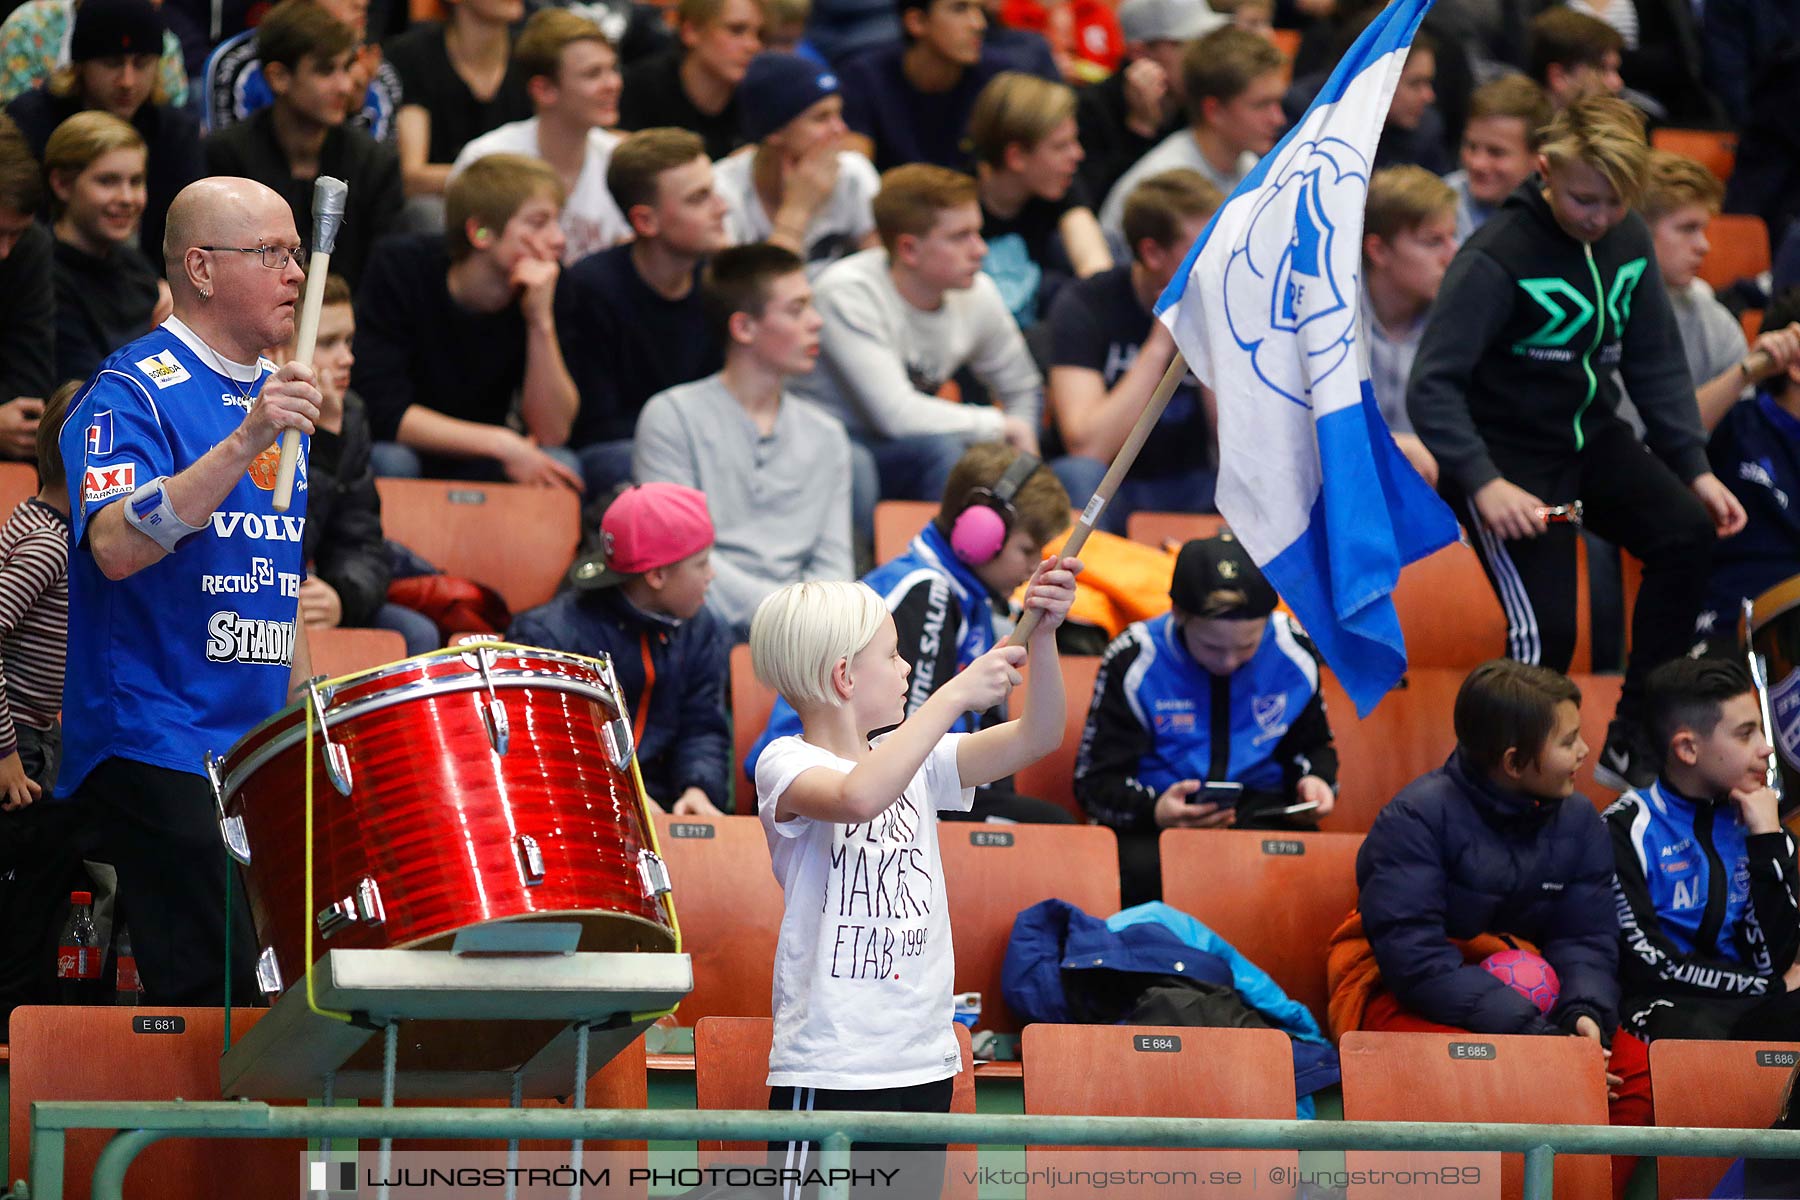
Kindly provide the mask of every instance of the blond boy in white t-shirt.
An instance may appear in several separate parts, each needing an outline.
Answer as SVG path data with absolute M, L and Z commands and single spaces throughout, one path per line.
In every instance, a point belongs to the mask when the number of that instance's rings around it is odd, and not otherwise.
M 898 654 L 895 624 L 878 594 L 861 583 L 809 582 L 784 586 L 761 603 L 751 624 L 750 647 L 756 675 L 797 709 L 804 733 L 771 741 L 756 763 L 758 809 L 785 901 L 773 980 L 774 1035 L 768 1078 L 771 1110 L 947 1112 L 961 1061 L 953 1026 L 953 956 L 936 827 L 938 810 L 967 810 L 976 788 L 1015 773 L 1053 751 L 1062 739 L 1065 703 L 1054 632 L 1070 610 L 1078 559 L 1046 559 L 1029 582 L 1024 607 L 1041 615 L 1028 643 L 1033 666 L 1021 718 L 972 733 L 948 733 L 964 713 L 988 711 L 1020 683 L 1026 648 L 1001 644 L 941 686 L 905 720 L 910 665 Z M 859 1153 L 914 1152 L 889 1161 L 913 1178 L 905 1194 L 935 1195 L 943 1172 L 942 1145 L 861 1144 Z M 772 1146 L 793 1180 L 809 1170 L 809 1143 Z M 896 727 L 872 744 L 870 732 Z

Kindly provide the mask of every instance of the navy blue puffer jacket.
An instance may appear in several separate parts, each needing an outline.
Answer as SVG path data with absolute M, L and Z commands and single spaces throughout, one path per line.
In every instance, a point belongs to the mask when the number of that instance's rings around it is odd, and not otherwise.
M 1487 1034 L 1570 1033 L 1580 1015 L 1593 1016 L 1609 1041 L 1618 1023 L 1618 924 L 1612 892 L 1613 863 L 1605 828 L 1588 800 L 1579 794 L 1554 802 L 1503 790 L 1474 772 L 1457 751 L 1443 767 L 1410 783 L 1380 812 L 1358 856 L 1359 909 L 1385 986 L 1406 1009 L 1428 1020 Z M 1522 937 L 1536 945 L 1561 978 L 1561 997 L 1546 1019 L 1522 996 L 1475 964 L 1467 964 L 1452 941 L 1485 933 Z

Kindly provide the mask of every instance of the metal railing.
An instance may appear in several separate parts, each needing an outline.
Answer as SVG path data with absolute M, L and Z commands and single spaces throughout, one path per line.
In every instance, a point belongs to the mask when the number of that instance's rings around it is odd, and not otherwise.
M 1524 1153 L 1524 1200 L 1552 1200 L 1555 1156 L 1562 1154 L 1800 1159 L 1800 1131 L 1548 1125 L 1057 1116 L 687 1110 L 348 1108 L 272 1106 L 248 1102 L 93 1102 L 41 1101 L 31 1105 L 30 1200 L 63 1200 L 65 1134 L 72 1129 L 118 1129 L 95 1163 L 92 1200 L 121 1200 L 125 1173 L 143 1148 L 167 1138 L 371 1139 L 376 1138 L 733 1141 L 765 1142 L 804 1138 L 821 1143 L 820 1171 L 846 1170 L 852 1142 L 1258 1150 Z

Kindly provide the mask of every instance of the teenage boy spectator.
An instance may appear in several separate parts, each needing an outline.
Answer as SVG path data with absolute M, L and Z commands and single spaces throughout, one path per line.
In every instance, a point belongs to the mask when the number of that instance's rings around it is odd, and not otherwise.
M 883 498 L 941 498 L 953 467 L 969 444 L 1000 439 L 1035 455 L 1042 400 L 1042 378 L 994 282 L 979 270 L 987 249 L 979 234 L 982 219 L 974 180 L 941 167 L 918 163 L 886 172 L 873 208 L 883 247 L 860 252 L 832 266 L 818 278 L 817 302 L 823 318 L 823 368 L 795 387 L 834 414 L 874 455 Z M 954 403 L 935 394 L 966 365 L 993 396 L 996 406 Z
M 562 185 L 543 162 L 515 155 L 490 155 L 458 175 L 445 197 L 449 226 L 444 235 L 415 234 L 392 237 L 377 246 L 357 298 L 357 353 L 351 386 L 369 401 L 376 474 L 509 480 L 580 488 L 579 475 L 568 462 L 545 451 L 566 444 L 579 400 L 563 360 L 553 316 L 563 238 L 558 222 Z M 516 395 L 519 432 L 512 426 Z
M 1078 500 L 1089 497 L 1117 456 L 1175 349 L 1167 328 L 1153 318 L 1152 307 L 1225 197 L 1197 171 L 1176 169 L 1140 181 L 1125 205 L 1123 223 L 1133 262 L 1063 287 L 1048 316 L 1049 381 L 1046 397 L 1054 433 L 1067 457 L 1056 460 L 1055 471 Z M 1213 510 L 1216 473 L 1209 398 L 1190 371 L 1175 391 L 1156 428 L 1100 518 L 1101 529 L 1123 536 L 1129 515 L 1136 510 L 1206 512 Z
M 587 258 L 571 269 L 557 305 L 557 323 L 581 401 L 572 436 L 589 493 L 602 494 L 629 475 L 633 432 L 643 404 L 656 393 L 717 371 L 722 354 L 704 314 L 699 283 L 704 260 L 729 245 L 725 222 L 727 205 L 714 186 L 713 168 L 700 136 L 684 129 L 639 130 L 616 147 L 607 174 L 608 187 L 635 232 L 633 241 Z
M 38 424 L 46 399 L 55 386 L 54 347 L 53 237 L 47 228 L 33 218 L 43 200 L 42 176 L 35 157 L 12 121 L 0 114 L 0 458 L 18 460 L 34 457 Z
M 705 496 L 690 487 L 654 481 L 627 489 L 607 507 L 600 524 L 605 551 L 577 561 L 570 574 L 574 588 L 516 618 L 507 635 L 510 641 L 585 655 L 611 657 L 627 712 L 633 714 L 633 735 L 645 789 L 652 801 L 676 815 L 717 816 L 728 804 L 732 738 L 725 700 L 731 639 L 723 623 L 704 605 L 713 570 L 710 560 L 714 535 Z
M 565 266 L 629 239 L 632 233 L 607 187 L 606 171 L 620 136 L 610 130 L 618 123 L 621 82 L 617 55 L 597 25 L 567 8 L 542 8 L 527 21 L 514 46 L 514 63 L 525 79 L 536 116 L 504 125 L 470 141 L 456 157 L 454 172 L 491 153 L 508 153 L 540 158 L 556 171 L 567 197 L 562 210 Z
M 826 61 L 808 39 L 807 32 L 812 6 L 810 0 L 765 0 L 763 7 L 765 21 L 762 36 L 762 46 L 767 52 L 797 55 L 816 65 L 826 66 Z
M 880 186 L 878 174 L 865 156 L 845 146 L 847 130 L 837 75 L 800 55 L 764 52 L 751 62 L 738 93 L 744 137 L 756 146 L 752 153 L 732 155 L 715 163 L 715 185 L 728 204 L 727 230 L 734 245 L 766 240 L 801 255 L 811 275 L 849 253 L 877 244 L 871 203 Z
M 384 59 L 379 46 L 369 40 L 369 7 L 365 0 L 317 0 L 331 16 L 351 27 L 357 42 L 350 64 L 352 86 L 347 104 L 346 123 L 390 145 L 395 137 L 395 116 L 401 100 L 401 82 L 393 64 Z M 207 57 L 203 75 L 201 113 L 203 129 L 210 134 L 243 120 L 272 103 L 273 96 L 258 56 L 257 31 L 249 28 L 222 41 Z
M 620 103 L 620 128 L 631 131 L 660 127 L 680 127 L 701 135 L 709 159 L 722 159 L 743 141 L 736 93 L 749 65 L 762 48 L 763 10 L 758 0 L 681 0 L 677 8 L 680 48 L 631 66 L 625 73 L 623 98 Z
M 1083 152 L 1077 136 L 1075 93 L 1068 86 L 1010 70 L 995 77 L 981 92 L 970 120 L 970 138 L 983 217 L 982 237 L 989 249 L 982 270 L 997 283 L 1010 311 L 1023 328 L 1036 323 L 1041 300 L 1071 274 L 1082 279 L 1113 267 L 1111 251 L 1076 178 Z
M 1443 120 L 1436 110 L 1437 44 L 1429 34 L 1420 30 L 1408 50 L 1402 72 L 1393 94 L 1374 162 L 1375 167 L 1408 164 L 1419 166 L 1435 174 L 1444 174 L 1451 167 L 1444 140 Z
M 880 171 L 911 163 L 926 163 L 959 170 L 967 164 L 962 143 L 976 98 L 989 79 L 1008 64 L 984 51 L 984 35 L 988 22 L 980 0 L 898 0 L 904 42 L 872 51 L 839 66 L 848 126 L 868 142 L 868 153 Z
M 402 105 L 396 117 L 396 139 L 408 198 L 443 195 L 457 155 L 469 141 L 499 126 L 531 117 L 533 111 L 524 78 L 512 60 L 510 27 L 524 16 L 524 0 L 448 0 L 450 11 L 448 22 L 420 22 L 385 43 L 384 51 L 402 79 Z
M 332 269 L 356 285 L 375 241 L 395 228 L 405 202 L 398 159 L 394 151 L 346 122 L 346 112 L 358 86 L 351 67 L 357 41 L 355 31 L 313 0 L 283 0 L 263 20 L 256 30 L 257 50 L 273 102 L 245 120 L 208 136 L 204 145 L 210 174 L 251 178 L 268 186 L 288 202 L 298 227 L 311 229 L 315 180 L 321 175 L 343 180 L 348 186 L 346 208 L 331 260 Z
M 76 111 L 101 109 L 134 125 L 148 147 L 147 202 L 137 244 L 160 271 L 165 215 L 179 190 L 207 173 L 195 119 L 171 98 L 154 71 L 153 55 L 142 47 L 156 44 L 164 28 L 161 14 L 146 0 L 88 0 L 79 9 L 70 43 L 70 65 L 58 68 L 45 84 L 14 99 L 7 110 L 40 160 L 52 131 Z
M 1363 275 L 1362 327 L 1366 337 L 1371 386 L 1383 417 L 1403 453 L 1426 481 L 1436 484 L 1437 463 L 1415 433 L 1407 409 L 1407 385 L 1428 317 L 1455 251 L 1456 195 L 1447 183 L 1418 166 L 1392 166 L 1374 172 L 1366 198 L 1362 257 Z
M 1191 43 L 1183 55 L 1182 68 L 1189 126 L 1169 136 L 1142 158 L 1115 183 L 1100 212 L 1100 224 L 1109 232 L 1120 232 L 1124 200 L 1141 179 L 1177 167 L 1198 170 L 1227 196 L 1279 138 L 1286 122 L 1282 107 L 1284 56 L 1267 39 L 1228 26 Z
M 1650 787 L 1621 796 L 1605 813 L 1614 850 L 1614 890 L 1620 915 L 1622 1018 L 1640 1038 L 1793 1040 L 1800 1035 L 1800 969 L 1794 962 L 1800 939 L 1800 870 L 1794 839 L 1781 827 L 1778 793 L 1766 785 L 1765 768 L 1774 751 L 1762 726 L 1759 700 L 1742 659 L 1678 659 L 1659 667 L 1649 680 L 1649 717 L 1653 737 L 1664 753 L 1661 775 Z
M 1507 615 L 1509 656 L 1561 670 L 1569 665 L 1575 638 L 1575 525 L 1546 522 L 1543 509 L 1582 500 L 1587 527 L 1644 563 L 1622 695 L 1595 777 L 1621 791 L 1653 780 L 1658 760 L 1642 724 L 1644 679 L 1652 668 L 1686 650 L 1703 595 L 1715 537 L 1735 534 L 1746 520 L 1741 505 L 1709 469 L 1688 369 L 1646 225 L 1629 207 L 1640 192 L 1648 155 L 1638 113 L 1622 100 L 1592 95 L 1561 111 L 1549 126 L 1538 161 L 1544 185 L 1523 187 L 1464 246 L 1447 273 L 1420 344 L 1408 389 L 1408 409 L 1417 433 L 1440 464 L 1439 489 L 1466 524 Z M 1615 366 L 1646 424 L 1651 455 L 1619 413 Z
M 1030 578 L 1050 540 L 1068 529 L 1069 497 L 1054 474 L 1032 456 L 995 442 L 972 446 L 953 469 L 936 515 L 901 555 L 864 576 L 862 581 L 882 598 L 896 625 L 898 654 L 912 667 L 905 706 L 909 716 L 943 685 L 1010 634 L 1014 619 L 1010 596 Z M 1010 490 L 1013 518 L 1006 541 L 987 559 L 958 554 L 953 538 L 958 516 L 988 495 Z M 970 816 L 956 819 L 1069 823 L 1070 815 L 1057 804 L 1016 794 L 1009 779 L 978 790 Z M 800 732 L 800 719 L 788 701 L 778 699 L 766 729 L 750 751 L 743 768 L 753 779 L 762 750 L 774 739 Z M 959 732 L 987 728 L 1006 720 L 1005 704 L 984 712 L 968 714 L 953 727 Z
M 50 81 L 75 59 L 72 32 L 80 8 L 71 0 L 27 0 L 12 10 L 0 26 L 0 102 L 10 101 Z M 158 102 L 177 108 L 186 106 L 189 81 L 178 36 L 161 21 L 152 39 L 134 45 L 130 53 L 121 54 L 116 69 L 149 78 L 145 88 L 154 87 L 160 94 Z M 121 6 L 114 3 L 93 6 L 114 12 Z
M 1531 21 L 1528 34 L 1531 77 L 1544 89 L 1554 109 L 1561 111 L 1580 98 L 1592 95 L 1618 96 L 1624 88 L 1620 70 L 1624 41 L 1616 29 L 1604 21 L 1568 7 L 1556 6 L 1546 9 Z
M 64 122 L 51 137 L 44 162 L 54 216 L 57 378 L 86 380 L 112 351 L 149 332 L 168 312 L 168 289 L 133 243 L 144 205 L 144 144 L 133 127 L 105 112 L 83 112 Z
M 1205 0 L 1128 0 L 1119 7 L 1118 17 L 1125 42 L 1123 66 L 1107 78 L 1080 90 L 1077 114 L 1079 139 L 1085 154 L 1079 176 L 1088 196 L 1103 199 L 1127 170 L 1162 141 L 1180 131 L 1184 124 L 1181 60 L 1188 44 L 1231 22 L 1228 16 L 1214 11 Z
M 1380 811 L 1357 856 L 1358 909 L 1331 940 L 1332 1030 L 1584 1036 L 1608 1050 L 1609 1119 L 1613 1125 L 1647 1125 L 1651 1116 L 1647 1049 L 1619 1024 L 1618 923 L 1612 895 L 1613 857 L 1604 826 L 1588 799 L 1574 791 L 1576 774 L 1589 752 L 1580 729 L 1580 692 L 1565 676 L 1541 667 L 1497 659 L 1474 669 L 1459 690 L 1452 717 L 1458 745 L 1447 763 L 1408 785 Z M 1490 952 L 1527 946 L 1553 968 L 1560 981 L 1560 996 L 1547 1012 L 1478 964 Z M 1613 1159 L 1612 1195 L 1623 1198 L 1635 1159 Z
M 1170 584 L 1171 612 L 1130 626 L 1109 645 L 1101 663 L 1075 769 L 1074 790 L 1086 813 L 1118 835 L 1123 904 L 1129 906 L 1162 898 L 1158 840 L 1163 828 L 1311 829 L 1334 806 L 1337 758 L 1320 688 L 1320 661 L 1316 651 L 1287 614 L 1275 612 L 1279 598 L 1240 543 L 1229 532 L 1183 545 Z M 1310 806 L 1299 814 L 1283 811 L 1298 805 Z
M 349 386 L 354 362 L 355 319 L 349 283 L 334 273 L 326 281 L 312 362 L 321 399 L 308 459 L 307 522 L 302 543 L 309 572 L 298 588 L 299 617 L 312 627 L 382 628 L 401 633 L 409 656 L 436 649 L 442 641 L 435 624 L 421 613 L 386 600 L 391 571 L 371 457 L 371 437 L 366 405 Z
M 783 247 L 755 244 L 725 250 L 708 266 L 701 297 L 717 342 L 726 348 L 722 372 L 657 394 L 646 403 L 636 425 L 632 477 L 641 482 L 661 480 L 699 488 L 716 514 L 710 604 L 739 640 L 745 640 L 757 605 L 782 585 L 809 580 L 851 579 L 851 448 L 840 421 L 786 391 L 787 379 L 812 372 L 818 353 L 820 323 L 801 259 Z
M 1510 73 L 1479 88 L 1471 95 L 1469 116 L 1460 146 L 1460 168 L 1444 178 L 1458 194 L 1457 239 L 1459 245 L 1498 210 L 1504 199 L 1534 175 L 1540 134 L 1553 112 L 1543 89 L 1523 74 Z

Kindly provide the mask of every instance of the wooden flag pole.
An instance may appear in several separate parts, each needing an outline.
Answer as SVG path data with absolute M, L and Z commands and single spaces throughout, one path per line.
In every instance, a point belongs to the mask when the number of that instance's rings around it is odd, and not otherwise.
M 1125 442 L 1086 506 L 1061 552 L 1061 556 L 1077 556 L 1106 506 L 1112 498 L 1160 419 L 1175 391 L 1187 374 L 1187 364 L 1177 348 L 1169 366 L 1156 386 Z M 1007 642 L 1012 645 L 1025 645 L 1039 621 L 1040 613 L 1036 609 L 1026 611 Z

